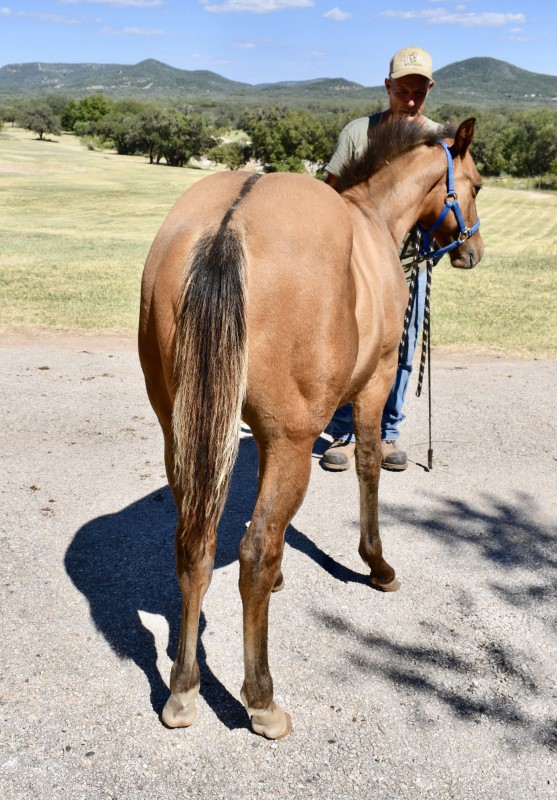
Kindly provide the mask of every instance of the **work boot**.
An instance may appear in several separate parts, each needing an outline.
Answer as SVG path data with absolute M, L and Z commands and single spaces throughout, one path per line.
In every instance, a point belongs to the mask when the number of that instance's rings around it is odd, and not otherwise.
M 355 450 L 356 443 L 349 441 L 349 437 L 344 437 L 333 441 L 332 445 L 326 450 L 321 459 L 321 465 L 328 470 L 339 471 L 345 471 L 350 469 Z
M 406 469 L 408 465 L 407 456 L 406 452 L 399 448 L 396 440 L 382 440 L 381 445 L 381 450 L 382 454 L 381 465 L 382 468 L 390 471 L 401 471 Z

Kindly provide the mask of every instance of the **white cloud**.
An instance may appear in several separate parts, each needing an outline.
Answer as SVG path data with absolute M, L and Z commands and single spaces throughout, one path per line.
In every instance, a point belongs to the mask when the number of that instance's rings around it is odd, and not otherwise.
M 82 20 L 74 18 L 66 17 L 60 14 L 39 13 L 33 12 L 17 12 L 17 16 L 35 20 L 43 22 L 66 25 L 74 25 L 81 24 Z
M 11 15 L 12 11 L 8 8 L 4 7 L 5 8 L 0 8 L 0 15 L 7 16 Z
M 116 29 L 109 27 L 107 27 L 100 30 L 101 34 L 109 36 L 159 36 L 164 35 L 164 30 L 160 29 L 125 28 L 120 29 Z
M 252 13 L 259 14 L 272 12 L 287 9 L 294 9 L 305 8 L 314 6 L 314 0 L 224 0 L 224 3 L 217 5 L 210 4 L 208 0 L 199 0 L 207 11 L 213 13 Z
M 536 41 L 535 36 L 528 36 L 523 34 L 518 30 L 511 30 L 507 36 L 502 38 L 508 41 L 513 42 L 527 43 Z
M 256 45 L 252 42 L 245 42 L 243 43 L 239 43 L 235 46 L 239 49 L 255 49 Z
M 335 7 L 323 14 L 325 18 L 340 22 L 350 19 L 353 16 L 348 12 L 341 11 L 338 7 Z
M 407 12 L 390 10 L 381 13 L 381 16 L 408 20 L 419 19 L 433 25 L 457 25 L 463 27 L 500 27 L 511 24 L 524 24 L 526 20 L 525 14 L 520 13 L 514 14 L 510 13 L 482 12 L 449 11 L 445 9 L 436 9 L 432 10 L 410 11 Z
M 85 4 L 98 5 L 107 5 L 115 7 L 146 8 L 154 8 L 159 7 L 165 4 L 165 0 L 58 0 L 58 4 L 63 5 Z

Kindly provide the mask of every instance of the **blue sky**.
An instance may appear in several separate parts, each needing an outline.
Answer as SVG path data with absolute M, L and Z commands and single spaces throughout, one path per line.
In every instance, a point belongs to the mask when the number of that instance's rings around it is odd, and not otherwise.
M 435 69 L 472 57 L 491 56 L 530 71 L 557 75 L 557 3 L 553 0 L 379 0 L 375 2 L 360 0 L 15 0 L 0 7 L 0 64 L 33 62 L 72 63 L 80 62 L 133 64 L 150 57 L 183 70 L 209 69 L 231 79 L 253 84 L 324 77 L 342 77 L 372 87 L 383 83 L 390 57 L 400 47 L 418 44 L 431 52 Z

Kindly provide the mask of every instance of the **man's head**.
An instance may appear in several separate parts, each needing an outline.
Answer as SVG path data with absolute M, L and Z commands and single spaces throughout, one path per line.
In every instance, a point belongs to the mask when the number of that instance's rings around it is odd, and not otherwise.
M 390 100 L 390 112 L 395 115 L 402 115 L 412 120 L 417 118 L 421 115 L 428 95 L 434 84 L 432 73 L 432 60 L 430 55 L 424 50 L 418 47 L 406 47 L 398 51 L 390 61 L 389 77 L 385 81 L 385 86 Z

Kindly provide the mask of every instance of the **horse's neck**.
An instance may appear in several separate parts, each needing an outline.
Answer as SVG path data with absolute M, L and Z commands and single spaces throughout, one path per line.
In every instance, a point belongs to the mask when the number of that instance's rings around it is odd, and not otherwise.
M 352 202 L 360 208 L 365 208 L 368 218 L 380 220 L 389 231 L 396 244 L 400 245 L 405 235 L 419 219 L 426 197 L 444 173 L 445 166 L 441 157 L 441 148 L 419 147 L 384 167 L 365 184 L 356 186 L 349 190 Z

